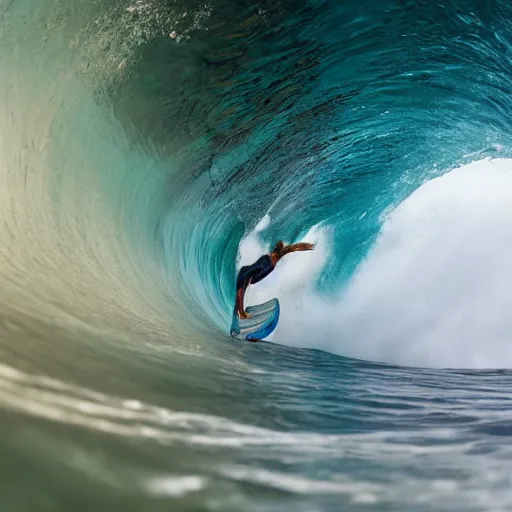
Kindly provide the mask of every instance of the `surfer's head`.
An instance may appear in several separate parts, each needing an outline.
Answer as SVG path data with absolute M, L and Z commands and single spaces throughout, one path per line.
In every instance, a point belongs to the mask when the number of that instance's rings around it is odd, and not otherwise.
M 285 253 L 283 252 L 285 247 L 285 243 L 282 241 L 278 241 L 270 254 L 270 257 L 272 261 L 273 265 L 276 265 L 279 260 L 283 257 Z
M 276 254 L 277 255 L 281 256 L 281 254 L 285 246 L 284 242 L 280 240 L 280 241 L 277 242 L 272 252 Z

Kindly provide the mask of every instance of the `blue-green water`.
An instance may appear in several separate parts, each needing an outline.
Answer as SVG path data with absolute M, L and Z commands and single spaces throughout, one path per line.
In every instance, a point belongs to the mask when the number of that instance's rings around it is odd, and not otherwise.
M 384 511 L 503 511 L 512 509 L 510 432 L 512 260 L 511 58 L 512 12 L 507 2 L 348 1 L 247 2 L 0 0 L 0 503 L 2 511 L 214 511 Z M 276 240 L 316 242 L 314 252 L 287 256 L 266 280 L 249 290 L 248 304 L 278 297 L 281 304 L 281 322 L 267 344 L 239 343 L 228 337 L 237 267 L 258 257 Z

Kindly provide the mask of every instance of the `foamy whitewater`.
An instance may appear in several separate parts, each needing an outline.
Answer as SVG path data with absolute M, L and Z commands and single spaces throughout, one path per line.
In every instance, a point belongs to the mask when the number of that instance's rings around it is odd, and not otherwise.
M 0 511 L 46 512 L 281 511 L 501 512 L 512 509 L 510 417 L 512 351 L 509 347 L 512 257 L 511 6 L 505 2 L 380 2 L 296 1 L 266 2 L 140 1 L 0 0 Z M 229 337 L 237 271 L 271 249 L 277 240 L 315 242 L 315 251 L 287 255 L 268 278 L 248 290 L 247 305 L 278 297 L 282 316 L 275 332 L 263 343 L 243 343 Z
M 279 326 L 271 338 L 293 346 L 322 349 L 342 355 L 414 366 L 473 368 L 505 368 L 512 365 L 512 351 L 509 341 L 512 318 L 507 312 L 512 299 L 512 274 L 510 270 L 512 251 L 512 161 L 508 159 L 484 159 L 461 167 L 426 182 L 395 208 L 382 216 L 382 225 L 377 239 L 342 291 L 327 298 L 317 291 L 316 278 L 330 261 L 329 230 L 316 225 L 301 240 L 317 244 L 314 252 L 288 255 L 269 278 L 249 288 L 247 305 L 261 303 L 273 297 L 279 297 L 283 313 Z M 267 216 L 240 244 L 240 266 L 271 250 L 258 235 L 271 222 Z

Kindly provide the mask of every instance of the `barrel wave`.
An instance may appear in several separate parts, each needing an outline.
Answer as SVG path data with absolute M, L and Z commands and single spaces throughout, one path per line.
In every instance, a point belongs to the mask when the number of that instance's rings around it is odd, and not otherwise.
M 508 309 L 512 299 L 511 8 L 506 2 L 338 1 L 246 2 L 179 0 L 104 0 L 85 3 L 71 0 L 0 0 L 0 421 L 5 428 L 0 445 L 0 473 L 8 487 L 0 498 L 4 510 L 170 510 L 365 510 L 505 510 L 512 506 L 508 436 L 512 321 Z M 315 251 L 288 255 L 268 278 L 248 290 L 248 305 L 278 297 L 281 307 L 280 322 L 266 344 L 245 344 L 229 338 L 237 269 L 257 259 L 278 240 L 315 242 Z

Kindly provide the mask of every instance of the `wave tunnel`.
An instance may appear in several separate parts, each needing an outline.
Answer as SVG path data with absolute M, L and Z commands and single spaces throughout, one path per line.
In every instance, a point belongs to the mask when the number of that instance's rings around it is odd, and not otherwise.
M 503 511 L 512 508 L 510 447 L 512 256 L 512 6 L 501 0 L 266 1 L 192 0 L 0 0 L 0 466 L 2 511 L 198 511 L 382 511 Z M 248 290 L 248 305 L 279 298 L 281 319 L 267 343 L 246 344 L 229 337 L 237 270 L 269 251 L 277 240 L 314 242 L 316 250 L 287 256 L 268 278 Z

